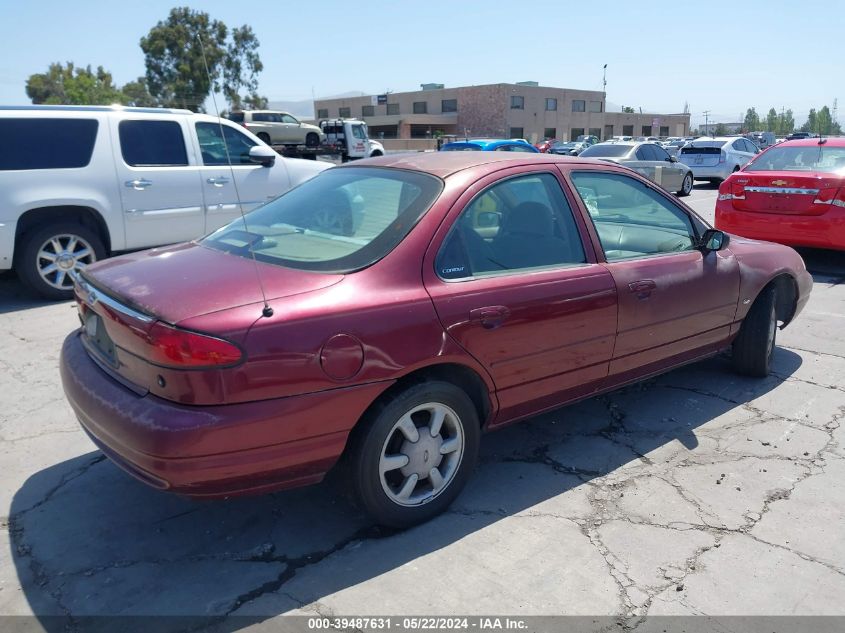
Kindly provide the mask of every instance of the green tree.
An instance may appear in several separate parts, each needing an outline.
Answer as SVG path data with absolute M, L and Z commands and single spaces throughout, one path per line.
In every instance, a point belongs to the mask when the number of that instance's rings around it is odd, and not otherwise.
M 771 132 L 779 135 L 778 116 L 777 111 L 771 107 L 766 116 L 765 131 Z
M 132 106 L 143 107 L 154 107 L 159 105 L 158 100 L 150 94 L 144 77 L 140 77 L 135 81 L 129 82 L 124 85 L 121 90 L 124 96 L 124 104 Z
M 182 7 L 172 9 L 166 20 L 158 22 L 140 42 L 145 58 L 147 85 L 152 96 L 164 105 L 183 107 L 199 112 L 211 90 L 224 93 L 231 106 L 241 106 L 240 90 L 246 89 L 248 98 L 253 102 L 261 99 L 257 94 L 257 76 L 263 68 L 257 50 L 260 44 L 249 26 L 234 29 L 229 38 L 229 29 L 223 22 L 211 19 L 208 13 Z
M 624 113 L 635 113 L 635 109 L 632 107 L 627 106 L 623 106 L 622 111 Z
M 760 118 L 754 107 L 748 109 L 743 121 L 743 131 L 750 132 L 759 131 L 761 123 Z
M 817 132 L 817 115 L 815 109 L 810 109 L 807 120 L 801 127 L 801 131 L 806 132 Z
M 791 134 L 795 129 L 795 123 L 793 111 L 791 109 L 787 109 L 783 114 L 779 115 L 779 134 L 784 135 Z
M 830 109 L 825 105 L 817 112 L 817 126 L 814 131 L 824 135 L 829 135 L 833 133 L 832 129 L 833 125 Z
M 94 105 L 105 105 L 124 102 L 124 95 L 114 84 L 111 74 L 100 65 L 94 72 L 90 65 L 84 68 L 76 68 L 72 61 L 64 65 L 58 62 L 50 64 L 47 72 L 30 75 L 26 83 L 26 91 L 33 104 Z
M 727 126 L 723 123 L 717 123 L 713 132 L 713 136 L 723 136 L 728 134 L 728 130 Z

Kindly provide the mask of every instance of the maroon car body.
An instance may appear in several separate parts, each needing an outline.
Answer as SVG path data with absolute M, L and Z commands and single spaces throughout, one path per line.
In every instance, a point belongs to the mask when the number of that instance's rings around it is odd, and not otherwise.
M 597 227 L 596 203 L 572 181 L 608 173 L 687 216 L 697 235 L 710 228 L 680 201 L 631 171 L 611 164 L 544 155 L 457 152 L 383 157 L 329 170 L 325 174 L 371 169 L 427 174 L 438 180 L 440 191 L 399 242 L 377 261 L 352 272 L 298 270 L 212 248 L 205 242 L 183 244 L 116 257 L 87 268 L 75 287 L 84 327 L 68 336 L 62 350 L 61 373 L 66 396 L 91 439 L 118 465 L 150 485 L 194 496 L 219 496 L 258 492 L 319 482 L 345 452 L 354 429 L 387 398 L 408 385 L 437 379 L 459 386 L 472 401 L 483 429 L 492 429 L 715 353 L 729 346 L 764 287 L 777 289 L 777 318 L 784 326 L 804 307 L 812 284 L 799 256 L 788 247 L 738 238 L 718 250 L 694 247 L 642 256 L 606 251 Z M 572 212 L 574 246 L 583 248 L 582 263 L 447 280 L 436 262 L 442 245 L 464 210 L 491 186 L 538 175 L 559 192 Z M 170 336 L 203 338 L 216 364 L 211 368 L 158 358 L 155 345 L 174 358 L 194 344 L 187 339 L 166 347 Z M 264 317 L 259 278 L 273 314 Z M 98 326 L 85 327 L 92 313 Z

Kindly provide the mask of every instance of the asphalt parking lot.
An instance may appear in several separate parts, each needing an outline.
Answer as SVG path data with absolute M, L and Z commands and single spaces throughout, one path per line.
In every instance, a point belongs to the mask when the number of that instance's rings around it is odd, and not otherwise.
M 774 375 L 762 381 L 734 376 L 727 358 L 717 357 L 617 392 L 570 406 L 485 437 L 480 467 L 466 490 L 446 515 L 400 534 L 375 528 L 328 485 L 253 498 L 201 503 L 154 491 L 124 474 L 103 457 L 80 430 L 62 394 L 57 366 L 61 341 L 78 323 L 72 303 L 45 303 L 32 298 L 8 275 L 0 279 L 0 484 L 4 547 L 0 548 L 0 615 L 66 616 L 147 614 L 272 616 L 292 612 L 327 615 L 422 614 L 616 615 L 673 614 L 765 615 L 845 615 L 845 428 L 845 253 L 806 252 L 816 283 L 805 313 L 778 335 Z M 716 187 L 698 184 L 689 202 L 712 221 Z

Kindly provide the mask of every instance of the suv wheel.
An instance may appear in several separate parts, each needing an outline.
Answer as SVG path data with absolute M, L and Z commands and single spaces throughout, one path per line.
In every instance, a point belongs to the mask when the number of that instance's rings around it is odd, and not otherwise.
M 26 285 L 45 298 L 58 300 L 73 298 L 73 285 L 69 272 L 81 270 L 106 255 L 102 241 L 94 231 L 80 224 L 57 224 L 45 227 L 25 236 L 19 246 L 15 260 L 15 267 L 19 277 Z
M 474 404 L 463 391 L 451 383 L 433 381 L 412 386 L 388 401 L 365 424 L 352 447 L 351 479 L 358 499 L 370 516 L 380 524 L 391 527 L 404 528 L 426 521 L 443 512 L 458 495 L 471 475 L 476 463 L 480 438 L 480 425 Z
M 306 146 L 311 147 L 317 147 L 319 144 L 319 134 L 311 132 L 306 135 L 305 142 Z
M 270 135 L 264 132 L 262 132 L 256 135 L 261 140 L 268 145 L 271 145 L 271 140 Z

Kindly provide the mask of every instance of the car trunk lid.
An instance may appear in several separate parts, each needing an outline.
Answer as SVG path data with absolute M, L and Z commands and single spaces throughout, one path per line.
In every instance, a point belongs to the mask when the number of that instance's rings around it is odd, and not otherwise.
M 705 167 L 716 166 L 720 163 L 722 156 L 722 143 L 706 142 L 696 144 L 688 144 L 680 150 L 679 161 L 691 167 L 701 166 Z
M 845 188 L 840 188 L 841 179 L 814 172 L 803 172 L 799 174 L 787 171 L 758 173 L 750 172 L 740 172 L 731 179 L 730 191 L 733 207 L 739 211 L 796 215 L 822 215 L 834 205 L 845 206 Z

